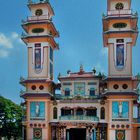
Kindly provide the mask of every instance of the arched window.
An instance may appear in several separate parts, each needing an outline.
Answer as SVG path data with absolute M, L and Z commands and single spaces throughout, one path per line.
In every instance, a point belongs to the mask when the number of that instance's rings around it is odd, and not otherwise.
M 103 106 L 100 111 L 100 117 L 101 119 L 105 119 L 105 108 Z
M 94 96 L 95 94 L 95 88 L 90 88 L 90 92 L 89 90 L 90 96 Z
M 76 112 L 76 115 L 83 115 L 83 109 L 82 108 L 78 108 Z
M 63 108 L 61 110 L 61 116 L 66 116 L 71 115 L 71 109 Z
M 86 115 L 89 116 L 97 116 L 97 108 L 93 108 L 95 109 L 87 109 L 86 111 Z
M 53 119 L 57 119 L 57 108 L 55 106 L 53 109 Z
M 65 96 L 70 96 L 70 90 L 71 89 L 67 88 L 65 90 Z

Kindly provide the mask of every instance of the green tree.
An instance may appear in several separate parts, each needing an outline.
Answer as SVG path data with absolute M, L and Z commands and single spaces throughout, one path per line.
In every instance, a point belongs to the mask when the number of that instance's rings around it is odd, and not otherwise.
M 20 137 L 21 137 L 22 133 L 22 111 L 21 106 L 17 105 L 10 100 L 7 99 L 1 96 L 0 97 L 0 138 L 3 137 L 5 137 L 9 140 L 12 138 L 10 137 L 14 137 L 15 140 Z

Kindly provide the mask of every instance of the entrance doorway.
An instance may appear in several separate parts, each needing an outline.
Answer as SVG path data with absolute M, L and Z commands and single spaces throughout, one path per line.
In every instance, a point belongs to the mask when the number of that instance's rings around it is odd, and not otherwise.
M 74 129 L 70 129 L 69 132 L 69 140 L 86 140 L 86 129 L 82 129 L 81 127 L 81 129 L 77 128 L 72 128 Z

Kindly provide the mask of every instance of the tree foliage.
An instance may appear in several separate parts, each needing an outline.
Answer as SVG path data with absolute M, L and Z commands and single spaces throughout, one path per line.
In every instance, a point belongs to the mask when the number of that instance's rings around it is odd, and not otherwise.
M 7 137 L 8 140 L 10 140 L 12 136 L 13 137 L 16 139 L 16 138 L 21 137 L 22 129 L 22 118 L 21 120 L 22 116 L 22 110 L 20 106 L 18 105 L 17 105 L 10 100 L 7 99 L 1 96 L 0 97 L 0 137 Z

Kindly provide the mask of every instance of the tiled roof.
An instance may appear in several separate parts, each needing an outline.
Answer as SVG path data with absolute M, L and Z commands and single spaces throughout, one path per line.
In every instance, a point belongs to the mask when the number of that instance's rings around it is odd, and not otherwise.
M 59 77 L 60 81 L 62 79 L 69 79 L 82 78 L 99 78 L 99 76 L 94 74 L 93 72 L 83 72 L 85 71 L 82 72 L 70 73 L 66 76 L 61 76 Z
M 45 83 L 50 82 L 54 82 L 52 80 L 44 79 L 24 79 L 20 81 L 21 84 L 28 83 L 44 83 L 47 82 Z
M 50 97 L 54 96 L 49 93 L 23 93 L 25 94 L 21 94 L 20 97 L 24 98 L 31 97 L 35 97 L 33 98 L 38 97 Z
M 105 78 L 102 80 L 107 81 L 126 81 L 130 80 L 135 81 L 139 81 L 139 79 L 137 77 L 133 76 L 111 76 L 113 77 L 109 76 Z
M 103 80 L 107 81 L 125 81 L 132 80 L 132 77 L 108 77 Z
M 137 93 L 132 91 L 131 92 L 125 91 L 127 92 L 107 92 L 102 96 L 111 96 L 109 95 L 113 96 L 117 96 L 115 95 L 122 96 L 138 96 L 138 94 Z

